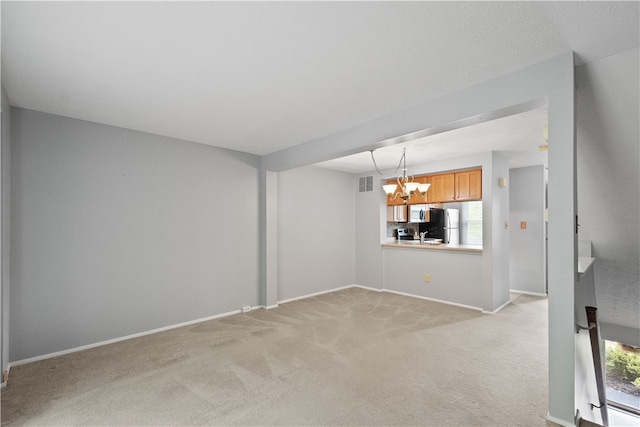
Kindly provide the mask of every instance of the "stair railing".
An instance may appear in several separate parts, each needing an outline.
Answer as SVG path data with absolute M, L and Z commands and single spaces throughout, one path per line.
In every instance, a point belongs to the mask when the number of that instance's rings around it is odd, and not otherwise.
M 585 308 L 588 325 L 586 328 L 580 327 L 582 329 L 588 329 L 589 331 L 594 369 L 599 402 L 599 405 L 591 404 L 592 409 L 596 408 L 600 408 L 603 426 L 608 426 L 608 417 L 604 367 L 602 361 L 600 345 L 601 341 L 600 336 L 597 317 L 597 308 L 595 307 L 586 306 Z

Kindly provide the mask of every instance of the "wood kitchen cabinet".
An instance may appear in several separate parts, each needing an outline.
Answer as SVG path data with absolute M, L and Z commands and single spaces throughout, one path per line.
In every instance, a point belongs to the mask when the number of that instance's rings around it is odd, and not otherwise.
M 405 204 L 403 200 L 400 196 L 402 195 L 402 190 L 400 186 L 398 185 L 397 179 L 391 179 L 386 181 L 387 184 L 395 184 L 397 185 L 395 192 L 391 195 L 387 195 L 387 206 L 397 206 Z M 395 194 L 399 194 L 398 195 L 395 199 L 393 198 Z
M 430 188 L 424 196 L 420 192 L 416 191 L 412 195 L 408 200 L 408 204 L 422 204 L 429 203 L 429 195 L 431 190 Z M 425 183 L 429 183 L 429 176 L 420 176 L 414 178 L 414 182 L 420 183 L 421 184 Z
M 428 176 L 431 186 L 428 192 L 429 196 L 429 203 L 442 203 L 455 201 L 455 173 L 449 173 L 445 174 L 441 174 Z
M 463 171 L 420 176 L 414 178 L 414 181 L 421 183 L 427 183 L 431 184 L 425 196 L 416 191 L 408 200 L 408 204 L 424 204 L 443 203 L 459 201 L 475 201 L 482 200 L 482 169 L 464 170 Z M 389 179 L 386 183 L 398 185 L 394 194 L 400 193 L 394 200 L 392 195 L 387 197 L 387 206 L 399 206 L 403 205 L 402 190 L 396 179 Z
M 387 180 L 387 184 L 397 184 L 396 190 L 393 195 L 387 196 L 387 206 L 399 206 L 404 204 L 402 197 L 401 199 L 402 192 L 402 188 L 398 184 L 397 179 L 390 179 L 392 180 Z M 408 200 L 408 204 L 421 204 L 428 203 L 429 198 L 429 194 L 432 190 L 430 188 L 424 196 L 420 193 L 416 191 L 412 195 Z M 415 177 L 413 181 L 420 183 L 429 183 L 429 176 L 421 176 L 419 177 Z M 396 198 L 394 200 L 394 194 L 398 194 Z
M 467 201 L 482 200 L 482 170 L 480 169 L 465 171 L 455 173 L 455 201 Z

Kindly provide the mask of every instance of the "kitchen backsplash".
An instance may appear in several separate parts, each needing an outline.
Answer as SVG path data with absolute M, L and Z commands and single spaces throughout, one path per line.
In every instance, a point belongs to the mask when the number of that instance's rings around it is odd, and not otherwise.
M 387 222 L 387 238 L 397 238 L 397 233 L 394 231 L 398 228 L 408 228 L 413 235 L 417 235 L 418 231 L 418 224 L 410 223 Z

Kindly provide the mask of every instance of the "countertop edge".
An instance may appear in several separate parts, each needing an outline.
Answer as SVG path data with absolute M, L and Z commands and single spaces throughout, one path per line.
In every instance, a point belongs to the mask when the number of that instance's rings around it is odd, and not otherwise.
M 433 250 L 446 251 L 459 252 L 482 253 L 482 248 L 465 247 L 461 247 L 444 245 L 422 244 L 389 243 L 384 242 L 380 244 L 382 247 L 393 248 L 411 249 L 428 250 Z

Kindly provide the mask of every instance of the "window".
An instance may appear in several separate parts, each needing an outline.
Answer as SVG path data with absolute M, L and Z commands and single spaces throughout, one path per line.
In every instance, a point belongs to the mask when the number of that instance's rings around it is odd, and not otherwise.
M 605 341 L 606 389 L 607 398 L 609 405 L 636 414 L 640 414 L 640 348 L 626 345 L 612 341 Z
M 473 202 L 465 202 L 461 204 L 461 244 L 478 245 L 483 245 L 483 236 L 482 201 L 475 201 Z

